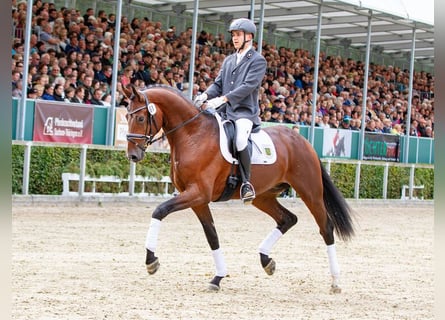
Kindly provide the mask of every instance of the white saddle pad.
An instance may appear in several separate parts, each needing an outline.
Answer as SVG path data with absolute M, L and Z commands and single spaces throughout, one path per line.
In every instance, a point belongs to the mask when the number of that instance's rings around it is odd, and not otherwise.
M 251 164 L 273 164 L 276 160 L 276 152 L 275 147 L 271 138 L 265 131 L 261 129 L 256 133 L 251 133 L 252 147 L 252 153 Z M 233 158 L 228 148 L 228 141 L 223 125 L 224 121 L 223 121 L 218 113 L 215 113 L 215 116 L 218 122 L 220 135 L 220 149 L 223 156 L 229 163 L 233 163 L 237 164 L 239 160 Z

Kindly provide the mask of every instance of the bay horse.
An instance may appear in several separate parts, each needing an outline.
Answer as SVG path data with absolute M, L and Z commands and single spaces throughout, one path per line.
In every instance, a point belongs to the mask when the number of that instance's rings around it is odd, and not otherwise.
M 232 170 L 232 164 L 226 161 L 221 154 L 219 142 L 219 128 L 216 117 L 193 105 L 192 101 L 175 88 L 160 85 L 150 86 L 140 91 L 131 85 L 123 91 L 129 102 L 127 109 L 128 133 L 126 155 L 130 161 L 137 162 L 143 159 L 147 147 L 156 140 L 155 136 L 162 128 L 163 134 L 169 141 L 171 155 L 171 180 L 179 193 L 156 207 L 152 214 L 145 244 L 146 252 L 146 267 L 149 274 L 154 274 L 160 266 L 159 259 L 155 255 L 161 222 L 170 213 L 189 208 L 193 210 L 202 225 L 208 243 L 211 249 L 216 271 L 209 284 L 209 289 L 219 290 L 221 281 L 228 273 L 209 204 L 218 200 L 225 188 L 226 181 Z M 267 214 L 275 221 L 276 225 L 259 246 L 260 263 L 267 274 L 272 275 L 275 270 L 276 263 L 269 255 L 275 243 L 293 226 L 297 223 L 297 216 L 280 204 L 277 198 L 279 194 L 291 187 L 295 190 L 314 217 L 327 248 L 329 267 L 332 278 L 330 290 L 335 293 L 342 292 L 339 283 L 339 269 L 334 240 L 334 230 L 341 239 L 348 240 L 355 234 L 352 219 L 352 211 L 341 193 L 334 185 L 312 146 L 305 138 L 286 126 L 277 125 L 262 129 L 269 134 L 275 146 L 277 155 L 276 160 L 273 164 L 252 164 L 251 182 L 256 190 L 256 197 L 251 204 Z M 238 186 L 231 199 L 240 199 Z

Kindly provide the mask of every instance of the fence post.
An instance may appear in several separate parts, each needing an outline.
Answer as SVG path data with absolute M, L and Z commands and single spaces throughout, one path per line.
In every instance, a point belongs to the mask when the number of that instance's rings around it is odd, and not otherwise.
M 130 165 L 129 180 L 129 194 L 130 196 L 134 195 L 135 183 L 135 179 L 136 163 L 132 161 L 130 161 Z
M 409 198 L 410 200 L 413 199 L 413 192 L 414 180 L 415 166 L 413 163 L 410 168 L 409 188 Z
M 331 165 L 331 159 L 328 159 L 327 162 L 326 169 L 328 174 L 330 175 Z
M 88 146 L 87 144 L 83 144 L 81 150 L 80 169 L 79 181 L 79 185 L 78 192 L 80 197 L 83 196 L 84 192 L 85 184 L 84 186 L 85 178 L 86 166 L 86 162 L 87 150 Z
M 389 164 L 387 162 L 384 167 L 383 187 L 383 199 L 387 199 L 387 195 L 388 179 Z
M 354 197 L 355 199 L 359 199 L 360 180 L 361 166 L 361 161 L 357 161 L 357 163 L 355 175 L 355 182 L 354 193 Z
M 22 188 L 22 194 L 24 195 L 28 195 L 29 191 L 29 174 L 30 170 L 31 150 L 32 142 L 28 142 L 25 144 L 24 157 L 23 177 Z

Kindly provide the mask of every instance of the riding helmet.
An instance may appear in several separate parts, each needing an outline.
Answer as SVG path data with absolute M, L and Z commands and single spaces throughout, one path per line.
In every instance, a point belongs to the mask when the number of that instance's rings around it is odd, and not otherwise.
M 241 30 L 245 32 L 246 33 L 250 33 L 254 35 L 255 35 L 256 31 L 256 27 L 254 23 L 249 19 L 245 18 L 240 18 L 232 21 L 228 30 L 229 32 L 237 30 Z

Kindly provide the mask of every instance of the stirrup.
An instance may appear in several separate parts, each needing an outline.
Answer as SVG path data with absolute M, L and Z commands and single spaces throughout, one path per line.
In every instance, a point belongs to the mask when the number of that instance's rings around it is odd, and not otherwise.
M 251 203 L 254 198 L 255 200 L 255 191 L 251 183 L 247 181 L 245 182 L 243 182 L 240 189 L 240 197 L 242 201 L 246 204 L 247 204 Z

